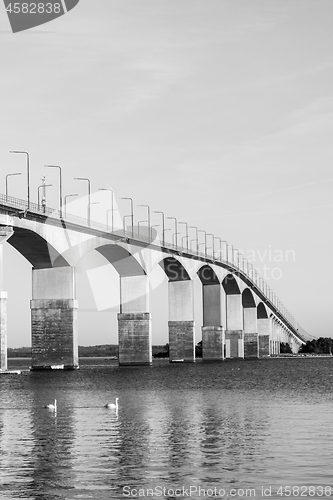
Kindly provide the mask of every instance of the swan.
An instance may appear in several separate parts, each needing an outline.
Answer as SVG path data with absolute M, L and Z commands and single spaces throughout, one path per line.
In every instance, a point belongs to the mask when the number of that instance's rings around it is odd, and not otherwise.
M 104 407 L 110 409 L 114 409 L 118 410 L 118 398 L 116 398 L 115 403 L 108 403 L 104 405 Z
M 57 401 L 55 398 L 54 403 L 55 404 L 49 404 L 44 407 L 55 412 L 57 411 Z

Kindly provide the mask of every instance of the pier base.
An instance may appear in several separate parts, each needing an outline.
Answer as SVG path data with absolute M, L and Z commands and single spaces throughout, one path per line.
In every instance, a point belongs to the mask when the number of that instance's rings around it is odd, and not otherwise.
M 259 335 L 259 355 L 260 357 L 265 356 L 269 356 L 270 352 L 270 339 L 269 335 Z
M 244 332 L 244 357 L 247 358 L 258 358 L 259 356 L 259 348 L 258 333 L 250 333 Z
M 150 365 L 152 362 L 151 327 L 151 313 L 118 313 L 118 326 L 119 348 L 119 365 Z
M 189 362 L 195 362 L 195 345 L 194 341 L 195 337 L 194 332 L 194 321 L 168 321 L 169 331 L 169 358 L 170 362 L 180 361 Z
M 202 326 L 202 361 L 219 361 L 224 360 L 224 347 L 225 339 L 224 330 L 222 326 Z
M 226 354 L 226 358 L 244 358 L 244 335 L 243 330 L 226 330 L 225 334 Z
M 70 369 L 74 369 L 78 368 L 78 346 L 77 323 L 77 301 L 72 299 L 62 300 L 40 299 L 31 301 L 32 352 L 32 369 L 37 370 L 57 368 Z

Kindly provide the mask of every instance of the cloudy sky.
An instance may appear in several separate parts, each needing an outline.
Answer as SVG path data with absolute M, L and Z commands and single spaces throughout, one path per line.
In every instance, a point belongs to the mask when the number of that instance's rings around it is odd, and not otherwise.
M 134 198 L 136 221 L 146 218 L 145 209 L 136 206 L 141 203 L 221 237 L 255 260 L 254 265 L 262 270 L 265 265 L 267 282 L 299 323 L 312 336 L 332 336 L 331 317 L 333 181 L 333 4 L 331 0 L 142 0 L 80 0 L 79 4 L 67 14 L 45 25 L 20 33 L 12 34 L 4 7 L 0 8 L 0 55 L 1 165 L 0 192 L 5 193 L 5 174 L 25 170 L 24 156 L 9 154 L 13 148 L 29 151 L 31 159 L 31 197 L 35 202 L 42 175 L 52 186 L 48 191 L 47 205 L 57 208 L 58 198 L 56 171 L 45 171 L 44 164 L 62 165 L 64 194 L 76 193 L 85 196 L 85 185 L 73 179 L 78 176 L 91 178 L 93 192 L 103 187 L 113 187 L 121 213 L 128 213 L 128 202 L 118 199 L 125 196 Z M 31 266 L 7 244 L 4 249 L 5 289 L 9 294 L 9 346 L 28 345 L 30 341 L 29 303 L 31 292 Z M 115 311 L 87 312 L 93 301 L 87 280 L 82 276 L 82 290 L 78 297 L 87 310 L 80 313 L 80 344 L 116 342 Z M 151 298 L 154 323 L 153 344 L 166 342 L 167 303 L 162 311 L 156 306 L 162 300 Z M 25 175 L 10 178 L 9 194 L 24 199 L 26 195 Z M 104 217 L 96 204 L 92 218 Z M 166 296 L 164 283 L 156 296 Z M 100 333 L 92 339 L 91 328 Z M 161 223 L 157 214 L 153 224 Z

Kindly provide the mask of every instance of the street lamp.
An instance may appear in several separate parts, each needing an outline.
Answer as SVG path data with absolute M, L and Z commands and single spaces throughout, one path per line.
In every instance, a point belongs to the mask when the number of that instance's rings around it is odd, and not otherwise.
M 188 223 L 186 222 L 179 222 L 179 224 L 185 224 L 186 228 L 186 232 L 187 244 L 187 252 L 188 250 L 188 237 L 189 239 L 188 230 Z
M 64 199 L 65 215 L 66 217 L 67 213 L 67 199 L 70 197 L 78 196 L 78 194 L 67 194 L 69 195 L 65 195 Z
M 49 187 L 53 185 L 49 184 L 43 184 L 39 186 L 38 187 L 38 210 L 40 207 L 40 189 L 43 188 Z M 45 197 L 45 194 L 44 195 Z
M 140 235 L 140 224 L 145 223 L 147 223 L 147 219 L 145 220 L 138 221 L 138 235 Z
M 62 218 L 62 174 L 61 167 L 57 165 L 44 165 L 44 167 L 49 168 L 58 168 L 59 170 L 59 193 L 60 214 L 60 218 Z
M 111 232 L 113 232 L 114 226 L 114 214 L 113 216 L 114 208 L 114 192 L 112 188 L 99 188 L 100 191 L 110 191 L 111 193 L 111 209 L 106 211 L 107 229 L 108 227 L 108 214 L 111 210 L 112 213 L 111 224 Z
M 231 262 L 233 264 L 233 247 L 234 249 L 233 245 L 229 244 L 229 246 L 228 244 L 226 248 L 227 252 L 227 261 L 228 263 Z M 232 260 L 230 261 L 229 258 L 229 247 L 231 247 L 232 248 L 232 252 L 231 254 Z
M 9 173 L 11 174 L 7 174 L 6 177 L 6 191 L 5 191 L 6 201 L 7 203 L 8 193 L 8 177 L 11 176 L 17 175 L 21 175 L 21 173 Z
M 196 250 L 198 254 L 198 228 L 195 226 L 189 226 L 189 228 L 192 228 L 196 230 Z
M 131 234 L 132 232 L 132 237 L 133 239 L 134 224 L 134 220 L 133 203 L 133 199 L 129 197 L 123 197 L 119 199 L 130 200 L 131 204 L 131 215 L 124 216 L 123 219 L 123 223 L 124 231 L 125 233 L 125 218 L 127 217 L 131 217 L 131 225 L 132 229 Z
M 178 240 L 177 235 L 181 234 L 181 232 L 176 232 L 178 233 L 173 233 L 173 239 L 172 237 L 173 245 L 177 247 L 178 247 Z
M 179 234 L 177 230 L 177 218 L 173 217 L 167 217 L 167 219 L 171 219 L 175 221 L 175 233 L 174 231 L 175 239 L 175 246 L 178 246 L 178 240 L 177 235 Z
M 184 242 L 183 244 L 184 238 L 186 239 L 187 249 L 188 252 L 188 240 L 189 236 L 187 235 L 188 236 L 184 235 L 186 236 L 182 236 L 182 247 L 184 247 Z
M 91 186 L 90 179 L 86 178 L 79 177 L 77 178 L 73 178 L 76 180 L 83 180 L 88 182 L 88 199 L 87 216 L 87 221 L 89 227 L 90 225 L 90 209 L 91 191 Z
M 152 237 L 151 232 L 150 222 L 151 224 L 150 207 L 147 205 L 139 205 L 137 206 L 146 207 L 147 209 L 147 217 L 148 231 L 149 239 L 153 238 Z
M 213 246 L 209 248 L 212 248 L 213 252 L 213 259 L 215 259 L 215 248 L 214 239 L 214 235 L 211 233 L 207 233 L 207 236 L 212 236 L 212 244 Z
M 222 241 L 220 237 L 214 237 L 214 239 L 219 240 L 219 260 L 222 261 Z M 215 256 L 214 257 L 215 259 Z
M 165 234 L 164 236 L 165 230 L 165 217 L 164 212 L 160 211 L 154 211 L 154 213 L 158 213 L 162 214 L 162 246 L 164 246 L 165 242 Z
M 30 210 L 30 162 L 29 153 L 25 151 L 21 151 L 13 150 L 14 151 L 10 151 L 10 153 L 25 154 L 27 155 L 27 196 L 28 210 Z
M 205 252 L 204 251 L 205 255 L 205 259 L 207 256 L 207 234 L 205 230 L 198 230 L 198 234 L 199 232 L 203 232 L 205 236 L 204 236 Z

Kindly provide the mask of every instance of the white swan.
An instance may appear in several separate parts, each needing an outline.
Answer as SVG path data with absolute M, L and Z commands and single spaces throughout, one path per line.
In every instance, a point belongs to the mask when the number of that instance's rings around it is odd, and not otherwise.
M 54 403 L 55 404 L 49 404 L 44 407 L 55 412 L 57 411 L 57 401 L 55 398 Z
M 114 409 L 118 410 L 118 398 L 116 398 L 115 403 L 116 404 L 112 403 L 108 403 L 104 405 L 104 407 L 110 409 Z

